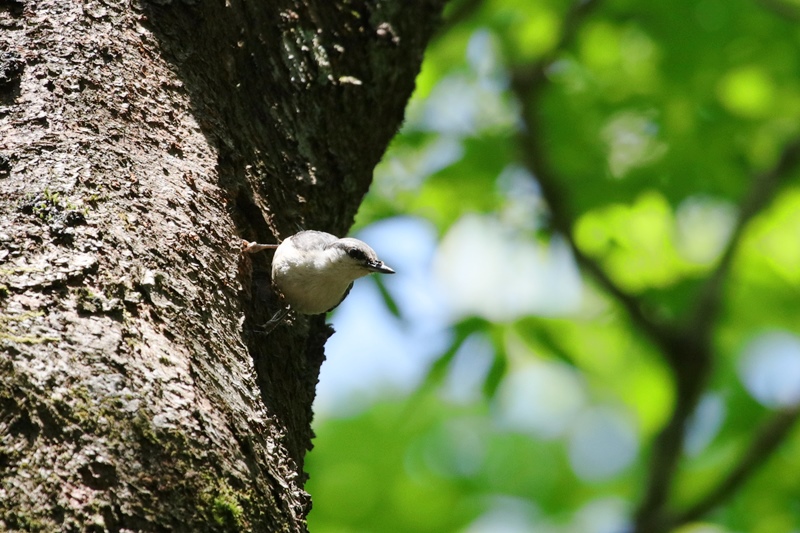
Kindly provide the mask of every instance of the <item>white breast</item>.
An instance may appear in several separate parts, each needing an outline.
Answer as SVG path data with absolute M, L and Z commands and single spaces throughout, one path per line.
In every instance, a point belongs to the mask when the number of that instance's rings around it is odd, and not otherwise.
M 294 310 L 304 314 L 318 314 L 326 312 L 340 303 L 353 278 L 342 275 L 343 271 L 331 264 L 332 258 L 326 254 L 311 254 L 299 252 L 287 239 L 277 250 L 273 259 L 272 272 L 273 282 Z

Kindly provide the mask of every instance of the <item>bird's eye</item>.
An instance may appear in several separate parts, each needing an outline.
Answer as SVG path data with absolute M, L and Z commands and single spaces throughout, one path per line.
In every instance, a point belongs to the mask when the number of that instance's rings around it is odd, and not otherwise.
M 366 254 L 361 250 L 356 248 L 352 248 L 347 251 L 347 252 L 350 257 L 357 260 L 362 261 L 366 260 Z

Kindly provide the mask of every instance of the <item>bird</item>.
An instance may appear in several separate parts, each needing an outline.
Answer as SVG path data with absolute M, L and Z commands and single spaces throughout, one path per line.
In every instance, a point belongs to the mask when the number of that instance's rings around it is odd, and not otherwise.
M 355 280 L 371 273 L 394 274 L 394 270 L 381 261 L 374 250 L 365 242 L 351 237 L 339 238 L 327 232 L 312 230 L 303 230 L 285 239 L 279 244 L 262 244 L 244 241 L 244 252 L 254 253 L 267 249 L 275 249 L 271 270 L 273 284 L 288 305 L 271 319 L 266 325 L 274 327 L 292 310 L 298 313 L 309 315 L 326 313 L 337 307 L 347 296 Z

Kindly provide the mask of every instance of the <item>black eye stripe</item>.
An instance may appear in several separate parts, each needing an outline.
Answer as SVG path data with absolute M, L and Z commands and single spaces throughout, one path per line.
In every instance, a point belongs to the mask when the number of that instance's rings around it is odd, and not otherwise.
M 347 250 L 348 255 L 354 259 L 363 261 L 367 259 L 366 255 L 362 250 L 354 248 Z

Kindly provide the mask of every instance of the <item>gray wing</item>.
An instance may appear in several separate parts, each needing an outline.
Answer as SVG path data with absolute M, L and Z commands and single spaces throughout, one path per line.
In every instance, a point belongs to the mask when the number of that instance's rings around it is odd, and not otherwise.
M 312 230 L 305 230 L 293 235 L 291 238 L 295 248 L 302 251 L 314 250 L 317 249 L 324 248 L 339 240 L 336 236 L 325 232 Z
M 337 304 L 332 307 L 325 312 L 329 312 L 339 306 L 348 295 L 352 288 L 354 284 L 352 281 Z

